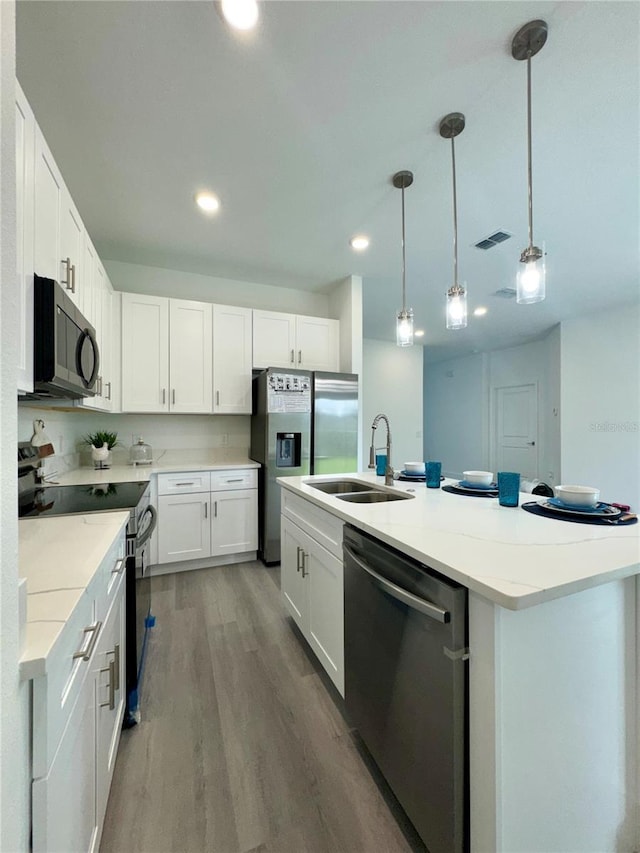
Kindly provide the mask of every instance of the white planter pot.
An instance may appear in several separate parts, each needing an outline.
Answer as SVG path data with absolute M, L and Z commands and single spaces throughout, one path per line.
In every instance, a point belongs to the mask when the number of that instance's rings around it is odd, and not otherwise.
M 92 446 L 91 454 L 95 469 L 106 469 L 111 467 L 111 452 L 107 445 L 99 447 Z

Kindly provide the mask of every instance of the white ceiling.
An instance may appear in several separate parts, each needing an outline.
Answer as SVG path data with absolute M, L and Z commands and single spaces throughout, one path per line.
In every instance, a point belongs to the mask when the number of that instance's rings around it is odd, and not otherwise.
M 425 336 L 428 359 L 512 344 L 539 335 L 561 319 L 639 298 L 639 4 L 627 2 L 432 2 L 321 0 L 264 2 L 257 31 L 242 37 L 225 26 L 212 2 L 20 0 L 17 15 L 18 76 L 101 257 L 315 291 L 350 274 L 363 275 L 365 336 L 392 340 L 401 297 L 400 192 L 390 185 L 393 172 L 407 168 L 415 173 L 414 185 L 406 191 L 407 299 Z M 526 64 L 510 58 L 513 32 L 533 17 L 548 21 L 548 43 L 533 61 L 534 238 L 547 246 L 547 301 L 521 307 L 491 295 L 499 288 L 514 285 L 520 250 L 526 246 Z M 456 141 L 459 213 L 460 279 L 468 284 L 470 307 L 485 303 L 490 313 L 461 332 L 444 331 L 444 293 L 452 282 L 451 144 L 438 135 L 439 120 L 451 110 L 465 113 L 467 128 Z M 214 219 L 200 215 L 192 199 L 202 187 L 216 191 L 223 207 Z M 514 234 L 513 239 L 484 253 L 471 245 L 500 227 Z M 370 235 L 370 250 L 355 254 L 347 243 L 356 231 Z

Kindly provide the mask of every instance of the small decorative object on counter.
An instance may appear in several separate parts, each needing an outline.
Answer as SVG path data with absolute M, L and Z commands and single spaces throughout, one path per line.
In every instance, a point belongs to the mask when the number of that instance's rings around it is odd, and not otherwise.
M 111 449 L 118 444 L 117 437 L 117 432 L 103 431 L 88 434 L 83 441 L 91 447 L 91 454 L 95 469 L 107 469 L 111 467 Z
M 47 457 L 55 453 L 53 445 L 45 430 L 45 425 L 44 421 L 40 419 L 33 420 L 34 433 L 31 439 L 31 446 L 38 448 L 38 455 L 40 459 Z
M 384 476 L 386 471 L 387 461 L 387 453 L 376 453 L 375 459 L 376 463 L 376 476 Z
M 500 506 L 511 507 L 517 507 L 519 503 L 520 474 L 513 472 L 498 472 L 497 478 L 498 486 L 498 498 Z
M 142 436 L 139 436 L 130 449 L 129 454 L 129 463 L 135 466 L 140 465 L 148 465 L 153 463 L 153 454 L 151 446 L 145 443 Z
M 441 462 L 431 461 L 427 461 L 425 464 L 426 478 L 426 488 L 440 488 L 441 478 Z

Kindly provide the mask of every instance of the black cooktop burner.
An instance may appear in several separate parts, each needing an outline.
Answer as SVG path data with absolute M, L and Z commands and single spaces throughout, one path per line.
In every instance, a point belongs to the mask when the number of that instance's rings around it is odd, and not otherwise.
M 66 486 L 39 488 L 19 495 L 19 518 L 27 518 L 42 517 L 134 509 L 138 504 L 149 483 L 143 482 L 126 482 L 107 484 Z

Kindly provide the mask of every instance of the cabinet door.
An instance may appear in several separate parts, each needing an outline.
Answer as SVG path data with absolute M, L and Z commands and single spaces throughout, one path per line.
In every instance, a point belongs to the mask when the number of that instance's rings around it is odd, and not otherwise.
M 248 309 L 219 305 L 213 305 L 213 388 L 214 392 L 213 413 L 236 414 L 252 414 L 252 310 Z
M 287 519 L 283 518 L 281 524 L 281 591 L 285 607 L 303 633 L 307 634 L 308 614 L 308 587 L 302 569 L 302 555 L 305 549 L 309 549 L 311 540 L 294 524 Z
M 62 273 L 61 257 L 59 252 L 60 236 L 61 201 L 63 182 L 51 154 L 39 129 L 36 124 L 35 133 L 35 155 L 34 260 L 35 272 L 39 275 L 60 281 L 66 278 Z M 70 292 L 70 282 L 67 288 Z
M 169 299 L 128 293 L 122 293 L 122 410 L 126 412 L 169 412 L 168 380 L 168 343 Z
M 344 620 L 343 563 L 317 543 L 313 542 L 304 557 L 306 579 L 309 585 L 309 608 L 308 639 L 312 648 L 339 691 L 344 697 Z
M 34 781 L 32 785 L 32 853 L 50 853 L 54 851 L 71 851 L 81 853 L 94 850 L 97 837 L 97 825 L 95 771 L 96 740 L 95 723 L 95 679 L 88 670 L 76 702 L 70 715 L 54 759 L 46 776 Z
M 63 184 L 60 196 L 60 271 L 57 279 L 66 289 L 70 298 L 84 315 L 83 289 L 84 229 L 81 219 L 65 186 Z
M 125 706 L 126 677 L 125 672 L 125 610 L 124 605 L 125 585 L 120 578 L 120 589 L 103 626 L 95 655 L 94 675 L 96 682 L 96 803 L 98 833 L 101 833 L 116 758 Z
M 17 293 L 19 301 L 18 312 L 18 368 L 17 383 L 19 392 L 33 392 L 33 311 L 34 289 L 33 285 L 34 263 L 34 162 L 35 118 L 20 87 L 16 81 L 16 215 Z
M 212 413 L 212 304 L 192 301 L 169 299 L 169 335 L 170 411 L 180 413 Z
M 211 556 L 217 556 L 257 550 L 258 519 L 257 514 L 257 489 L 245 489 L 241 490 L 215 492 L 211 493 Z
M 105 272 L 103 282 L 102 297 L 101 338 L 102 342 L 101 349 L 101 371 L 102 381 L 101 385 L 102 407 L 104 411 L 113 411 L 114 377 L 114 362 L 113 303 L 113 293 Z
M 295 367 L 296 349 L 295 337 L 296 329 L 295 315 L 253 310 L 253 364 L 254 368 L 279 367 Z
M 160 564 L 209 557 L 211 553 L 211 529 L 209 499 L 209 492 L 196 494 L 161 495 L 158 500 L 158 547 Z
M 296 316 L 296 339 L 297 343 L 296 356 L 296 367 L 312 370 L 337 371 L 339 367 L 339 321 L 324 318 Z

